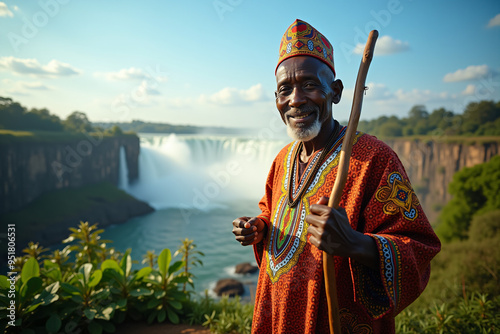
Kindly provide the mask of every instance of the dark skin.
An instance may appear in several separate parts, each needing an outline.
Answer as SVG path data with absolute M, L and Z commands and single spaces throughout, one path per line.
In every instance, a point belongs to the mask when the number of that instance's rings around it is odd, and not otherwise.
M 308 128 L 317 118 L 321 123 L 321 129 L 318 135 L 311 140 L 303 142 L 303 148 L 299 156 L 302 162 L 307 162 L 314 153 L 326 146 L 328 139 L 334 128 L 333 105 L 340 101 L 343 85 L 339 79 L 335 80 L 333 72 L 326 64 L 315 58 L 307 56 L 297 56 L 284 60 L 278 68 L 276 74 L 277 88 L 276 93 L 276 105 L 283 121 L 294 129 Z M 374 240 L 370 237 L 351 228 L 346 212 L 343 208 L 336 210 L 327 206 L 329 198 L 323 197 L 316 203 L 310 206 L 310 214 L 305 218 L 308 224 L 309 242 L 319 249 L 336 256 L 348 257 L 375 270 L 379 269 L 379 254 Z M 259 243 L 264 239 L 267 233 L 267 225 L 260 219 L 256 217 L 240 217 L 233 221 L 233 233 L 237 241 L 245 246 Z

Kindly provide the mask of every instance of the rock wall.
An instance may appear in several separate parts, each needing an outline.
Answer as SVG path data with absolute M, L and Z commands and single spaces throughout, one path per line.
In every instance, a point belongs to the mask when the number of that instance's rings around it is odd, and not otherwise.
M 454 173 L 465 167 L 471 167 L 475 165 L 489 161 L 492 157 L 500 153 L 500 141 L 494 141 L 482 143 L 450 143 L 430 141 L 386 140 L 384 141 L 393 148 L 400 158 L 406 170 L 419 199 L 430 221 L 434 222 L 438 215 L 439 211 L 444 204 L 452 198 L 448 191 L 448 185 L 452 180 Z
M 128 171 L 129 182 L 138 178 L 138 158 L 140 147 L 139 137 L 132 135 L 125 135 L 112 137 L 88 137 L 78 140 L 71 140 L 61 143 L 19 142 L 0 144 L 0 214 L 13 211 L 23 207 L 45 192 L 53 190 L 71 187 L 80 187 L 84 185 L 107 181 L 117 185 L 119 179 L 120 147 L 124 146 Z

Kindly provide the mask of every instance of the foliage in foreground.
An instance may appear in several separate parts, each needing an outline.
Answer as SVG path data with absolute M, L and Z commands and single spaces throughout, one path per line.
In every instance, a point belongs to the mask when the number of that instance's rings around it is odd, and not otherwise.
M 464 333 L 496 333 L 500 328 L 500 295 L 495 298 L 490 298 L 486 295 L 477 294 L 473 294 L 470 298 L 466 297 L 453 303 L 447 304 L 447 303 L 426 307 L 416 311 L 412 309 L 405 309 L 396 319 L 396 329 L 397 333 L 455 333 L 459 334 Z
M 71 244 L 62 250 L 56 250 L 47 256 L 48 250 L 32 243 L 24 250 L 25 256 L 16 259 L 9 264 L 17 271 L 9 277 L 0 276 L 0 330 L 10 333 L 113 333 L 126 319 L 134 321 L 202 324 L 215 334 L 232 333 L 250 333 L 253 310 L 253 304 L 243 302 L 238 298 L 222 298 L 216 301 L 206 294 L 201 298 L 195 298 L 185 289 L 186 283 L 193 287 L 193 277 L 186 266 L 186 261 L 192 265 L 203 265 L 198 257 L 203 255 L 190 240 L 183 240 L 179 252 L 184 260 L 174 262 L 170 250 L 164 249 L 158 256 L 150 251 L 143 257 L 145 266 L 137 270 L 132 270 L 132 262 L 129 249 L 123 255 L 107 245 L 110 241 L 100 239 L 101 230 L 86 223 L 81 223 L 64 242 Z M 500 328 L 500 308 L 498 246 L 499 242 L 496 225 L 487 229 L 491 233 L 481 234 L 485 229 L 484 219 L 477 219 L 477 223 L 472 223 L 469 234 L 481 239 L 474 245 L 468 240 L 444 245 L 433 266 L 433 274 L 428 288 L 419 299 L 396 318 L 397 333 L 496 333 Z M 10 300 L 15 300 L 15 327 L 7 327 L 10 320 Z
M 43 254 L 48 251 L 32 243 L 24 251 L 27 255 L 8 262 L 11 272 L 8 276 L 0 276 L 0 329 L 7 332 L 36 333 L 72 333 L 83 330 L 90 333 L 115 332 L 117 324 L 124 322 L 127 318 L 139 321 L 144 319 L 148 323 L 168 321 L 174 323 L 179 323 L 184 311 L 184 306 L 188 301 L 190 292 L 181 290 L 189 278 L 184 272 L 178 273 L 186 264 L 182 261 L 173 262 L 170 249 L 163 249 L 156 261 L 149 262 L 154 266 L 147 266 L 137 270 L 132 270 L 132 261 L 129 249 L 122 255 L 106 245 L 109 241 L 100 239 L 101 230 L 82 222 L 78 229 L 72 228 L 70 237 L 62 242 L 73 243 L 62 250 L 55 251 L 49 256 Z M 76 259 L 72 263 L 70 257 Z

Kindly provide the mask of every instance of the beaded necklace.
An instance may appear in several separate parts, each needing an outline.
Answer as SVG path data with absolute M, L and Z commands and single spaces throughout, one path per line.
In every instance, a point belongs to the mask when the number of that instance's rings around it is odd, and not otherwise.
M 298 172 L 299 167 L 298 164 L 299 155 L 303 147 L 303 142 L 300 142 L 293 153 L 292 168 L 291 174 L 293 177 L 288 177 L 288 206 L 291 208 L 295 207 L 301 198 L 307 188 L 308 188 L 325 158 L 330 151 L 339 131 L 339 123 L 335 120 L 334 130 L 332 132 L 325 147 L 316 153 L 311 162 L 307 167 L 302 176 L 300 183 L 295 190 L 295 179 L 299 177 Z M 305 180 L 303 176 L 306 176 Z

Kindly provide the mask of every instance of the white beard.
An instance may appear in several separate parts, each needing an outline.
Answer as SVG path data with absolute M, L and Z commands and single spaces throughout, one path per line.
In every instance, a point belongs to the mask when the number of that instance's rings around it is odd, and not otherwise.
M 309 127 L 305 128 L 292 128 L 290 124 L 287 119 L 286 126 L 287 124 L 287 134 L 293 139 L 297 141 L 305 141 L 303 142 L 309 141 L 315 138 L 319 133 L 321 129 L 321 123 L 319 120 L 318 114 L 316 114 L 316 118 L 314 122 Z

